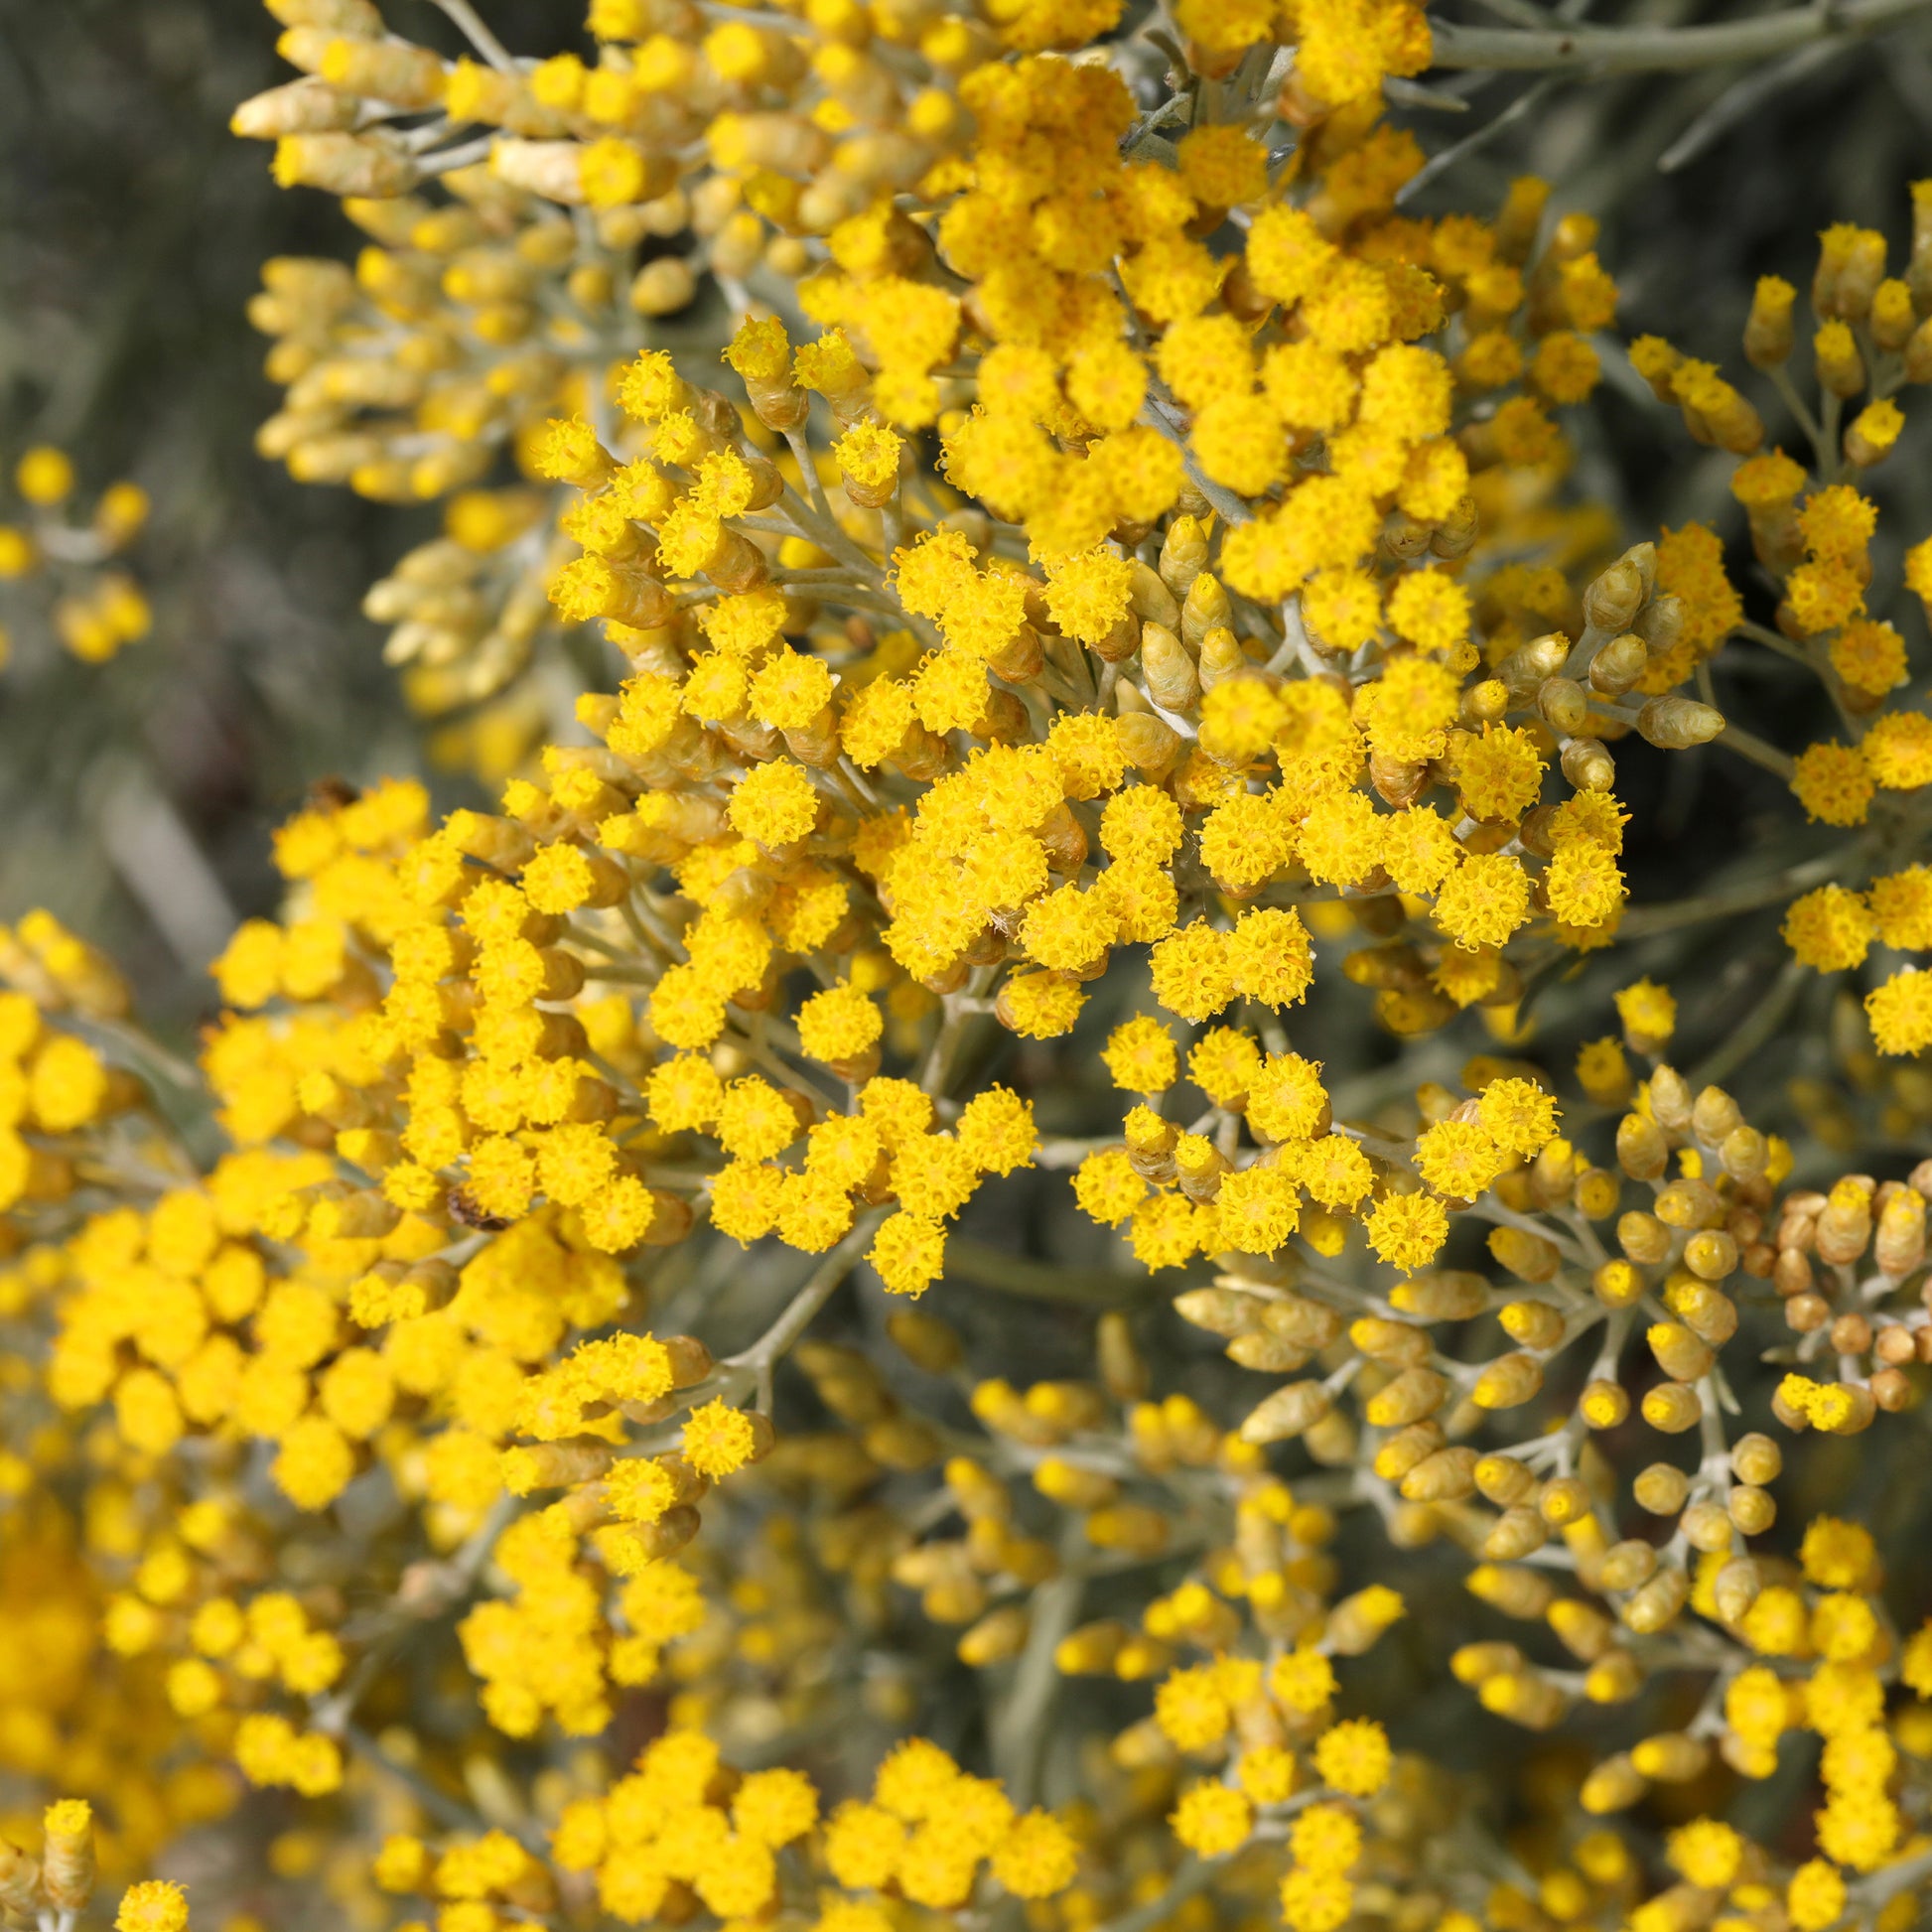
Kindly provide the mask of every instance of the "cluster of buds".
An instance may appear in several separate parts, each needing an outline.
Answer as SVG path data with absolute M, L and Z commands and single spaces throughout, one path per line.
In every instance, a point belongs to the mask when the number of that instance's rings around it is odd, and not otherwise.
M 43 445 L 26 450 L 14 468 L 13 480 L 23 510 L 20 520 L 0 523 L 0 585 L 23 584 L 38 592 L 51 587 L 52 599 L 40 613 L 64 647 L 84 663 L 101 663 L 148 634 L 153 621 L 148 603 L 136 580 L 124 570 L 103 568 L 133 542 L 148 518 L 147 492 L 131 482 L 116 482 L 103 490 L 85 517 L 74 515 L 76 478 L 71 460 L 59 448 Z M 0 665 L 6 662 L 12 647 L 8 631 L 0 626 Z

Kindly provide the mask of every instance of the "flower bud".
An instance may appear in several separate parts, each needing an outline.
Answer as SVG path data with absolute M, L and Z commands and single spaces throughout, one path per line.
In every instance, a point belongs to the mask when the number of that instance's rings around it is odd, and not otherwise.
M 1558 676 L 1545 679 L 1536 692 L 1535 701 L 1539 713 L 1552 730 L 1564 737 L 1572 736 L 1582 730 L 1589 715 L 1588 700 L 1582 686 L 1568 677 Z
M 1492 1453 L 1482 1457 L 1473 1471 L 1475 1483 L 1485 1498 L 1504 1509 L 1524 1501 L 1537 1489 L 1537 1478 L 1523 1462 L 1508 1454 Z
M 1246 1419 L 1239 1431 L 1242 1441 L 1262 1445 L 1299 1436 L 1329 1411 L 1332 1398 L 1319 1382 L 1306 1381 L 1287 1384 L 1266 1398 Z
M 1368 1400 L 1364 1412 L 1366 1423 L 1375 1428 L 1398 1428 L 1434 1415 L 1449 1397 L 1450 1386 L 1447 1378 L 1431 1368 L 1416 1366 L 1404 1370 Z
M 1185 1320 L 1223 1338 L 1233 1338 L 1257 1326 L 1262 1306 L 1259 1298 L 1221 1287 L 1190 1290 L 1173 1299 L 1173 1308 Z
M 1199 521 L 1192 514 L 1175 517 L 1164 538 L 1158 565 L 1158 575 L 1175 600 L 1184 600 L 1207 563 L 1208 541 Z
M 1806 1292 L 1792 1295 L 1785 1303 L 1785 1316 L 1788 1328 L 1797 1333 L 1811 1333 L 1824 1326 L 1831 1318 L 1830 1304 L 1817 1294 Z
M 1349 1340 L 1363 1354 L 1397 1368 L 1411 1367 L 1426 1363 L 1432 1351 L 1431 1340 L 1426 1330 L 1411 1324 L 1368 1315 L 1350 1324 Z
M 1540 1392 L 1543 1380 L 1542 1366 L 1533 1355 L 1518 1352 L 1500 1357 L 1487 1366 L 1477 1380 L 1471 1398 L 1478 1408 L 1495 1409 L 1513 1408 L 1531 1400 Z
M 1618 1427 L 1628 1418 L 1631 1404 L 1628 1392 L 1617 1382 L 1601 1378 L 1595 1378 L 1587 1384 L 1579 1398 L 1578 1409 L 1587 1427 L 1600 1432 Z
M 45 1814 L 42 1885 L 48 1902 L 63 1914 L 82 1911 L 91 1897 L 95 1876 L 95 1854 L 92 1815 L 86 1802 L 69 1799 L 51 1805 Z
M 1440 1425 L 1432 1421 L 1424 1421 L 1397 1432 L 1377 1450 L 1372 1467 L 1376 1475 L 1385 1481 L 1399 1482 L 1420 1464 L 1444 1447 L 1445 1437 Z
M 1726 1173 L 1734 1179 L 1749 1180 L 1763 1173 L 1768 1163 L 1769 1149 L 1765 1136 L 1755 1129 L 1745 1125 L 1734 1128 L 1724 1139 L 1719 1156 Z
M 1237 1365 L 1259 1372 L 1279 1375 L 1293 1373 L 1306 1366 L 1311 1355 L 1308 1349 L 1265 1330 L 1252 1330 L 1238 1335 L 1230 1340 L 1224 1352 Z
M 1263 1304 L 1260 1316 L 1262 1325 L 1270 1332 L 1313 1351 L 1326 1346 L 1341 1332 L 1341 1316 L 1325 1306 L 1291 1294 L 1283 1294 L 1280 1298 Z
M 1698 1336 L 1715 1347 L 1721 1346 L 1735 1333 L 1738 1322 L 1737 1307 L 1729 1297 L 1708 1283 L 1681 1274 L 1671 1277 L 1664 1299 L 1671 1311 Z M 1693 1242 L 1713 1239 L 1708 1233 L 1691 1237 Z
M 1592 1663 L 1586 1677 L 1585 1694 L 1591 1703 L 1606 1704 L 1625 1702 L 1635 1697 L 1644 1688 L 1645 1678 L 1642 1669 L 1630 1651 L 1614 1646 Z
M 1539 1571 L 1514 1565 L 1504 1566 L 1486 1563 L 1469 1573 L 1465 1586 L 1477 1598 L 1506 1615 L 1525 1620 L 1542 1618 L 1555 1594 L 1555 1586 L 1547 1576 Z
M 1205 570 L 1196 574 L 1182 600 L 1180 634 L 1181 642 L 1192 650 L 1199 650 L 1210 630 L 1227 625 L 1231 611 L 1227 594 L 1216 576 Z
M 1545 1679 L 1526 1674 L 1499 1674 L 1483 1680 L 1478 1692 L 1479 1702 L 1491 1713 L 1531 1729 L 1547 1729 L 1561 1720 L 1568 1707 L 1568 1700 L 1559 1688 Z
M 1701 1501 L 1688 1507 L 1680 1520 L 1680 1528 L 1692 1547 L 1708 1555 L 1726 1550 L 1730 1547 L 1733 1526 L 1725 1507 L 1717 1502 Z
M 1593 656 L 1588 667 L 1588 678 L 1593 689 L 1606 695 L 1617 696 L 1631 688 L 1641 676 L 1647 664 L 1649 652 L 1643 638 L 1634 632 L 1625 632 L 1604 644 Z
M 274 177 L 279 187 L 310 186 L 341 197 L 385 200 L 405 195 L 422 179 L 419 163 L 379 130 L 365 134 L 328 131 L 287 134 L 277 141 L 273 167 Z
M 1872 1256 L 1880 1273 L 1896 1281 L 1913 1272 L 1923 1263 L 1926 1252 L 1926 1203 L 1922 1195 L 1908 1188 L 1890 1195 L 1880 1211 Z
M 1474 545 L 1480 532 L 1479 512 L 1473 496 L 1465 495 L 1459 499 L 1453 509 L 1437 527 L 1430 544 L 1431 552 L 1439 558 L 1451 561 L 1465 555 Z
M 1188 654 L 1179 637 L 1166 626 L 1150 622 L 1143 625 L 1141 635 L 1141 658 L 1148 694 L 1155 704 L 1170 712 L 1184 712 L 1196 703 L 1201 688 L 1193 659 Z
M 1626 1809 L 1644 1796 L 1648 1787 L 1645 1779 L 1635 1768 L 1629 1755 L 1620 1753 L 1597 1764 L 1586 1778 L 1579 1794 L 1579 1802 L 1584 1810 L 1593 1815 L 1603 1815 Z
M 1550 1350 L 1562 1339 L 1566 1324 L 1560 1311 L 1546 1303 L 1530 1301 L 1517 1301 L 1506 1305 L 1499 1312 L 1498 1318 L 1509 1336 L 1527 1349 Z
M 1678 1568 L 1664 1569 L 1633 1592 L 1622 1608 L 1622 1619 L 1628 1627 L 1639 1634 L 1652 1634 L 1665 1628 L 1676 1618 L 1688 1597 L 1689 1586 L 1685 1573 Z M 1636 1761 L 1651 1775 L 1657 1775 L 1639 1757 Z
M 1825 322 L 1815 334 L 1813 343 L 1816 373 L 1821 386 L 1834 396 L 1845 400 L 1855 396 L 1865 386 L 1866 374 L 1863 359 L 1852 331 L 1841 320 Z
M 1709 1761 L 1710 1749 L 1703 1741 L 1681 1732 L 1656 1733 L 1635 1745 L 1630 1754 L 1632 1763 L 1643 1776 L 1658 1782 L 1686 1783 L 1700 1775 Z
M 1652 1545 L 1639 1539 L 1628 1539 L 1613 1546 L 1605 1553 L 1599 1572 L 1601 1587 L 1612 1590 L 1627 1590 L 1639 1587 L 1655 1574 L 1657 1565 L 1656 1551 Z
M 1792 312 L 1796 292 L 1791 284 L 1776 276 L 1765 276 L 1758 279 L 1743 334 L 1744 354 L 1755 367 L 1767 370 L 1780 366 L 1791 354 L 1794 343 Z
M 1693 700 L 1667 696 L 1652 699 L 1644 705 L 1637 720 L 1637 730 L 1647 743 L 1664 750 L 1682 750 L 1713 741 L 1725 731 L 1725 721 L 1722 713 L 1712 707 Z
M 1725 1217 L 1724 1205 L 1716 1190 L 1700 1178 L 1684 1176 L 1670 1182 L 1656 1195 L 1655 1208 L 1657 1218 L 1668 1226 L 1686 1231 L 1718 1226 Z
M 1303 1439 L 1304 1447 L 1314 1461 L 1325 1467 L 1341 1467 L 1353 1462 L 1356 1451 L 1356 1433 L 1350 1419 L 1340 1411 L 1331 1410 L 1310 1427 Z
M 1702 1404 L 1696 1390 L 1680 1382 L 1657 1385 L 1645 1394 L 1640 1408 L 1644 1421 L 1661 1433 L 1678 1434 L 1697 1426 L 1703 1414 Z
M 1528 702 L 1544 681 L 1561 673 L 1571 648 L 1571 640 L 1561 632 L 1551 632 L 1532 640 L 1509 654 L 1498 668 L 1497 675 L 1516 703 Z
M 1125 759 L 1150 781 L 1158 783 L 1167 776 L 1180 758 L 1186 742 L 1167 722 L 1148 712 L 1129 712 L 1124 709 L 1116 722 L 1116 733 Z M 1132 687 L 1123 682 L 1115 688 L 1123 696 Z
M 1505 1510 L 1489 1530 L 1479 1548 L 1483 1558 L 1499 1562 L 1511 1562 L 1523 1559 L 1542 1547 L 1549 1540 L 1550 1526 L 1538 1509 L 1520 1504 Z
M 1862 1355 L 1869 1350 L 1872 1340 L 1872 1329 L 1870 1321 L 1862 1311 L 1852 1311 L 1840 1315 L 1831 1322 L 1830 1339 L 1833 1352 L 1842 1355 Z
M 1401 1494 L 1406 1500 L 1431 1503 L 1459 1500 L 1473 1493 L 1475 1487 L 1473 1474 L 1478 1452 L 1465 1446 L 1440 1449 L 1427 1457 L 1401 1479 Z
M 1720 1616 L 1727 1623 L 1734 1623 L 1744 1616 L 1762 1589 L 1761 1574 L 1755 1561 L 1747 1557 L 1738 1557 L 1727 1563 L 1720 1571 L 1712 1587 Z
M 1911 1406 L 1916 1401 L 1916 1392 L 1910 1380 L 1898 1367 L 1885 1367 L 1871 1377 L 1869 1388 L 1870 1397 L 1875 1407 L 1889 1413 L 1897 1413 Z
M 1654 582 L 1655 555 L 1653 546 L 1644 545 L 1630 551 L 1595 578 L 1584 593 L 1583 606 L 1587 621 L 1594 628 L 1616 634 L 1627 630 L 1651 589 L 1638 552 L 1647 552 L 1651 578 Z
M 1611 1647 L 1616 1633 L 1616 1625 L 1598 1609 L 1577 1598 L 1564 1598 L 1552 1603 L 1546 1619 L 1567 1649 L 1582 1662 L 1593 1663 Z
M 1647 1282 L 1641 1271 L 1625 1258 L 1604 1262 L 1593 1273 L 1591 1283 L 1593 1293 L 1604 1306 L 1613 1309 L 1627 1308 L 1640 1300 L 1647 1287 Z M 1619 1217 L 1619 1236 L 1621 1232 L 1624 1217 Z
M 1650 1180 L 1661 1177 L 1669 1165 L 1669 1144 L 1656 1122 L 1637 1113 L 1624 1115 L 1617 1126 L 1616 1151 L 1619 1168 L 1633 1179 Z
M 1327 1643 L 1337 1655 L 1350 1656 L 1363 1654 L 1374 1645 L 1382 1633 L 1405 1614 L 1405 1606 L 1399 1593 L 1385 1586 L 1376 1585 L 1356 1592 L 1336 1603 L 1329 1616 L 1326 1632 Z
M 1655 1216 L 1633 1209 L 1619 1216 L 1616 1228 L 1619 1244 L 1631 1261 L 1644 1265 L 1654 1265 L 1668 1258 L 1671 1242 L 1669 1230 Z
M 973 1668 L 982 1668 L 1016 1657 L 1025 1647 L 1030 1627 L 1028 1610 L 1023 1605 L 1007 1605 L 992 1611 L 962 1635 L 955 1649 L 960 1661 Z
M 1865 1176 L 1849 1176 L 1834 1187 L 1817 1223 L 1816 1251 L 1821 1259 L 1835 1266 L 1848 1266 L 1861 1258 L 1870 1237 L 1872 1184 Z
M 1490 1232 L 1487 1242 L 1490 1253 L 1501 1265 L 1520 1280 L 1539 1284 L 1554 1278 L 1561 1261 L 1561 1251 L 1551 1242 L 1539 1236 L 1514 1227 L 1497 1227 Z
M 1614 759 L 1598 740 L 1591 738 L 1571 738 L 1562 745 L 1559 761 L 1564 774 L 1576 790 L 1590 792 L 1608 792 L 1613 788 L 1615 777 Z
M 1486 1641 L 1462 1645 L 1452 1653 L 1449 1661 L 1452 1674 L 1464 1685 L 1477 1686 L 1490 1677 L 1518 1672 L 1525 1667 L 1524 1655 L 1516 1645 L 1500 1641 Z
M 1489 1304 L 1489 1287 L 1482 1277 L 1462 1271 L 1446 1271 L 1398 1285 L 1390 1295 L 1391 1305 L 1425 1321 L 1465 1320 L 1482 1311 Z
M 1688 610 L 1683 599 L 1674 593 L 1664 593 L 1654 598 L 1640 611 L 1631 627 L 1645 642 L 1652 656 L 1662 655 L 1674 647 L 1681 637 Z

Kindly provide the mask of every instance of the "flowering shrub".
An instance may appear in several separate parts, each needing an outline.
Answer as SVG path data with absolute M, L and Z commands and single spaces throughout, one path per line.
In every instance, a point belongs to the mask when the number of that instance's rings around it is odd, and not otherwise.
M 484 1932 L 516 1922 L 1206 1932 L 1213 1925 L 1905 1931 L 1932 1872 L 1932 1639 L 1922 1571 L 1831 1438 L 1907 1441 L 1925 1377 L 1932 976 L 1897 957 L 1932 948 L 1932 745 L 1864 484 L 1902 436 L 1901 386 L 1932 377 L 1932 184 L 1900 278 L 1875 233 L 1831 229 L 1811 293 L 1816 399 L 1793 381 L 1795 290 L 1762 283 L 1743 340 L 1810 444 L 1800 463 L 1718 368 L 1643 336 L 1627 359 L 1697 440 L 1729 454 L 1762 583 L 1734 581 L 1720 532 L 1693 523 L 1634 543 L 1574 486 L 1570 430 L 1620 345 L 1593 225 L 1526 178 L 1488 214 L 1405 213 L 1424 151 L 1383 113 L 1437 54 L 1408 0 L 1191 1 L 1124 30 L 1118 0 L 809 0 L 795 10 L 593 0 L 596 58 L 514 59 L 465 0 L 442 0 L 474 48 L 452 64 L 356 0 L 270 0 L 296 78 L 235 111 L 286 186 L 328 190 L 369 239 L 354 259 L 272 260 L 252 309 L 285 398 L 258 441 L 296 477 L 445 513 L 367 598 L 416 704 L 496 804 L 436 817 L 414 779 L 324 789 L 275 838 L 284 909 L 234 931 L 197 1067 L 145 1038 L 114 965 L 43 911 L 0 944 L 0 1309 L 10 1332 L 0 1547 L 0 1765 L 52 1806 L 0 1854 L 0 1904 L 69 1932 L 102 1862 L 130 1932 L 274 1920 Z M 1625 853 L 1655 795 L 1626 774 L 1700 757 L 1773 774 L 1778 870 L 1633 905 Z M 1660 941 L 1781 908 L 1791 958 L 1688 1072 Z M 1719 706 L 1713 666 L 1739 650 L 1818 679 L 1830 734 L 1789 753 Z M 1777 1063 L 1822 975 L 1866 976 L 1826 1014 L 1834 1057 Z M 1041 1200 L 1053 1262 L 986 1236 Z M 1411 1729 L 1426 1687 L 1483 1752 Z M 50 505 L 70 485 L 39 452 L 20 487 Z M 1376 1061 L 1336 1073 L 1336 1038 L 1373 1027 Z M 1932 604 L 1932 538 L 1906 553 L 1905 587 Z

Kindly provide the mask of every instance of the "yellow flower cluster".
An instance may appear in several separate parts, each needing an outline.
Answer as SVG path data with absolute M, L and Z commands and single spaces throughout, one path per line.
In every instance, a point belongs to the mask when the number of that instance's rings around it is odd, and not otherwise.
M 1491 217 L 1408 211 L 1425 154 L 1384 102 L 1424 98 L 1432 30 L 1409 0 L 1181 0 L 1145 22 L 1114 0 L 592 0 L 591 55 L 513 56 L 469 0 L 442 0 L 462 59 L 405 40 L 367 0 L 269 0 L 295 78 L 236 110 L 285 185 L 330 192 L 368 240 L 353 260 L 275 260 L 251 309 L 284 396 L 261 453 L 381 502 L 444 501 L 444 528 L 368 592 L 437 753 L 482 774 L 492 806 L 435 814 L 416 780 L 323 786 L 275 838 L 283 903 L 229 939 L 196 1067 L 149 1041 L 111 965 L 44 912 L 0 932 L 0 1770 L 48 1800 L 37 1858 L 0 1839 L 0 1911 L 71 1932 L 101 1856 L 126 1932 L 186 1932 L 185 1875 L 232 1932 L 282 1883 L 361 1932 L 694 1924 L 786 1932 L 1155 1931 L 1907 1930 L 1932 1866 L 1932 1638 L 1910 1527 L 1837 1439 L 1905 1444 L 1932 1356 L 1927 1261 L 1932 975 L 1907 965 L 1778 1037 L 1822 974 L 1932 948 L 1932 723 L 1914 703 L 1910 625 L 1879 619 L 1868 474 L 1900 438 L 1899 386 L 1932 377 L 1932 188 L 1899 279 L 1875 234 L 1830 229 L 1814 285 L 1816 409 L 1788 381 L 1795 290 L 1763 284 L 1744 341 L 1815 445 L 1807 471 L 1718 370 L 1645 337 L 1630 361 L 1732 473 L 1776 614 L 1754 623 L 1717 529 L 1693 522 L 1632 544 L 1572 490 L 1565 417 L 1593 395 L 1617 302 L 1590 221 L 1522 179 Z M 1697 747 L 1773 771 L 1815 825 L 1779 874 L 1629 904 Z M 1842 734 L 1789 757 L 1717 704 L 1739 638 L 1819 677 Z M 1795 960 L 1716 1043 L 1689 932 L 1780 907 Z M 10 559 L 81 562 L 64 458 L 34 452 Z M 1539 1741 L 1451 1737 L 1478 1709 Z M 98 541 L 139 518 L 110 490 Z M 1905 580 L 1932 607 L 1932 544 Z
M 107 486 L 84 519 L 72 515 L 77 478 L 69 454 L 48 444 L 26 449 L 13 468 L 13 485 L 21 504 L 21 520 L 0 522 L 0 586 L 22 585 L 53 596 L 41 616 L 64 647 L 85 664 L 109 661 L 124 645 L 145 638 L 153 622 L 148 601 L 134 578 L 125 571 L 101 567 L 132 544 L 148 518 L 149 498 L 139 485 L 123 480 Z M 0 668 L 11 659 L 15 641 L 6 626 L 0 624 Z M 5 592 L 8 605 L 23 602 L 21 590 Z
M 1932 938 L 1914 913 L 1924 869 L 1897 863 L 1917 854 L 1922 837 L 1912 796 L 1932 781 L 1932 718 L 1900 693 L 1912 683 L 1904 638 L 1894 625 L 1869 615 L 1877 509 L 1863 480 L 1891 453 L 1906 421 L 1895 396 L 1932 376 L 1932 181 L 1912 186 L 1913 242 L 1902 276 L 1889 276 L 1884 236 L 1847 223 L 1825 230 L 1810 291 L 1815 403 L 1799 395 L 1788 369 L 1796 347 L 1795 288 L 1777 276 L 1760 280 L 1743 336 L 1746 359 L 1773 378 L 1812 447 L 1810 467 L 1766 443 L 1758 411 L 1710 365 L 1685 358 L 1660 337 L 1643 337 L 1631 345 L 1632 361 L 1662 401 L 1676 403 L 1692 436 L 1739 458 L 1729 487 L 1747 517 L 1753 553 L 1781 590 L 1773 629 L 1745 623 L 1735 596 L 1707 649 L 1737 628 L 1808 667 L 1823 685 L 1841 736 L 1813 743 L 1791 759 L 1760 745 L 1755 755 L 1784 775 L 1810 821 L 1864 833 L 1842 844 L 1828 883 L 1794 899 L 1783 934 L 1798 961 L 1825 974 L 1863 966 L 1874 942 L 1896 953 L 1923 952 Z M 1918 965 L 1898 964 L 1865 994 L 1865 1015 L 1880 1053 L 1914 1055 L 1932 1043 L 1932 981 Z M 1903 586 L 1925 604 L 1932 596 L 1932 537 L 1906 552 Z M 1713 604 L 1724 602 L 1722 563 L 1713 554 L 1704 565 Z

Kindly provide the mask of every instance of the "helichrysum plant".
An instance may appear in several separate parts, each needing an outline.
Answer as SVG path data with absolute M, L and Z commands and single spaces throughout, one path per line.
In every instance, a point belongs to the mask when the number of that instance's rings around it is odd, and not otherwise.
M 116 967 L 44 911 L 0 941 L 0 1314 L 9 1336 L 0 1491 L 0 1912 L 60 1932 L 113 1905 L 118 1932 L 267 1927 L 1120 1932 L 1906 1929 L 1932 1876 L 1932 1645 L 1924 1574 L 1858 1457 L 1912 1485 L 1925 1375 L 1932 1022 L 1932 720 L 1914 699 L 1907 597 L 1932 601 L 1932 541 L 1889 582 L 1868 487 L 1932 367 L 1932 185 L 1901 266 L 1875 232 L 1828 231 L 1803 325 L 1791 285 L 1761 284 L 1742 346 L 1804 442 L 1779 449 L 1744 389 L 1652 335 L 1624 345 L 1594 226 L 1523 178 L 1494 208 L 1408 213 L 1424 151 L 1384 110 L 1432 67 L 1432 26 L 1408 0 L 1188 0 L 1124 20 L 1119 0 L 811 0 L 771 7 L 593 0 L 594 57 L 512 55 L 465 0 L 443 0 L 473 51 L 449 61 L 358 0 L 269 0 L 294 77 L 235 110 L 286 188 L 330 193 L 365 238 L 342 258 L 269 261 L 252 308 L 284 398 L 258 445 L 299 479 L 444 514 L 367 597 L 439 756 L 480 776 L 495 809 L 435 814 L 414 779 L 327 787 L 275 835 L 284 908 L 233 933 L 195 1067 L 145 1037 Z M 1757 576 L 1714 527 L 1625 532 L 1574 485 L 1568 423 L 1623 354 L 1697 441 L 1729 454 Z M 1774 773 L 1785 856 L 1770 874 L 1634 905 L 1623 859 L 1651 751 Z M 1769 909 L 1791 955 L 1695 1071 L 1656 946 Z M 1814 680 L 1815 739 L 1786 750 L 1719 706 L 1715 673 L 1739 652 Z M 37 451 L 20 471 L 41 534 L 0 532 L 0 565 L 81 555 L 63 458 Z M 1094 1266 L 1059 1268 L 983 1238 L 1023 1198 Z M 1035 1348 L 1016 1295 L 1064 1295 L 1083 1369 Z

